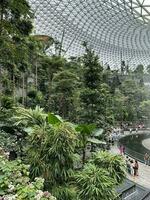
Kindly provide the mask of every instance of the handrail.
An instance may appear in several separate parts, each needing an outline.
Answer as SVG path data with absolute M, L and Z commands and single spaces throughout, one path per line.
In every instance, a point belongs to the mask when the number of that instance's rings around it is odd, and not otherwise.
M 143 163 L 144 163 L 144 154 L 138 152 L 131 149 L 132 148 L 126 147 L 125 148 L 125 154 L 132 158 L 137 160 Z M 119 139 L 118 144 L 118 146 L 123 144 L 121 142 L 120 139 L 123 137 L 125 137 L 132 134 L 128 134 L 123 136 Z M 139 134 L 143 133 L 142 132 L 141 130 L 140 133 L 136 133 Z M 144 132 L 145 133 L 146 130 L 145 129 Z M 134 133 L 133 135 L 135 135 Z M 148 131 L 148 128 L 147 130 Z
M 137 152 L 131 149 L 126 147 L 125 154 L 134 159 L 136 159 L 141 162 L 144 163 L 144 154 Z

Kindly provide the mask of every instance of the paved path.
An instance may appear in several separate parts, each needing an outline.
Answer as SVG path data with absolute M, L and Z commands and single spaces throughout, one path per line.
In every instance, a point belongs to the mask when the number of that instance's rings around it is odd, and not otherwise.
M 142 142 L 143 146 L 149 150 L 150 150 L 150 138 L 148 139 L 144 139 Z
M 150 166 L 146 166 L 145 164 L 139 162 L 139 176 L 135 177 L 131 176 L 132 175 L 127 174 L 127 178 L 132 181 L 149 189 L 150 189 Z M 117 145 L 115 145 L 112 147 L 110 152 L 115 154 L 119 154 L 119 148 L 118 150 Z

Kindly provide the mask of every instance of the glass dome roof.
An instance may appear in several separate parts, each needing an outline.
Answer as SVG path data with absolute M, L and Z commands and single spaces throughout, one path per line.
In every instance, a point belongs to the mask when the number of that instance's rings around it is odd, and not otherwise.
M 148 65 L 150 64 L 150 25 L 149 21 L 150 17 L 150 0 L 29 0 L 34 13 L 35 13 L 35 34 L 46 35 L 51 36 L 59 41 L 63 41 L 64 54 L 68 56 L 75 56 L 82 55 L 84 51 L 82 45 L 83 41 L 86 41 L 95 51 L 99 56 L 103 64 L 108 64 L 115 68 L 119 66 L 123 59 L 128 65 L 134 67 L 139 64 Z
M 134 1 L 130 1 L 131 5 L 131 10 L 132 8 L 133 13 L 137 19 L 141 20 L 144 24 L 149 24 L 150 18 L 150 0 L 132 0 Z

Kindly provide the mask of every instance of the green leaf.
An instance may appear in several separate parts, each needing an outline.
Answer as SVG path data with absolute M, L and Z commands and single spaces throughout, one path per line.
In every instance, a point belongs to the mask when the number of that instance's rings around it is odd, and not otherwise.
M 95 138 L 88 138 L 88 142 L 90 142 L 96 144 L 106 144 L 106 142 L 99 140 Z
M 90 125 L 86 124 L 82 124 L 78 125 L 75 129 L 76 131 L 88 134 L 90 134 L 95 130 L 96 126 L 95 124 L 88 124 Z
M 94 132 L 93 136 L 97 137 L 103 134 L 104 130 L 104 129 L 99 128 L 101 129 L 96 129 Z
M 58 115 L 56 115 L 52 113 L 48 113 L 48 122 L 53 125 L 58 124 L 59 122 L 59 124 L 63 122 L 62 118 Z
M 24 131 L 28 133 L 28 134 L 32 134 L 33 130 L 33 128 L 31 127 L 27 127 L 29 128 L 24 128 Z

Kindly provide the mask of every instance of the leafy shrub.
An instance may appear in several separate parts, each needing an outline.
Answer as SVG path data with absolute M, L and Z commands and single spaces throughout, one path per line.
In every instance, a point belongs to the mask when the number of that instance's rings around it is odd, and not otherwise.
M 77 174 L 75 176 L 76 183 L 79 196 L 80 199 L 83 200 L 112 200 L 116 198 L 117 194 L 116 194 L 114 186 L 115 182 L 110 176 L 109 178 L 109 172 L 102 168 L 99 168 L 92 164 L 87 164 L 83 170 Z
M 123 161 L 122 156 L 118 155 L 114 155 L 109 153 L 110 152 L 105 151 L 103 152 L 98 152 L 94 153 L 92 158 L 90 162 L 98 167 L 102 168 L 107 169 L 108 173 L 109 171 L 109 176 L 114 179 L 116 183 L 115 183 L 116 185 L 121 184 L 126 176 L 125 171 L 126 171 L 124 159 Z
M 44 179 L 40 178 L 35 178 L 34 182 L 30 182 L 29 176 L 28 178 L 29 173 L 28 171 L 29 167 L 28 165 L 22 164 L 20 160 L 13 161 L 9 161 L 3 156 L 5 155 L 0 155 L 0 198 L 2 198 L 5 200 L 9 199 L 16 200 L 34 200 L 32 199 L 39 200 L 57 200 L 48 192 L 44 192 L 42 191 L 43 187 Z
M 3 96 L 0 98 L 1 102 L 1 107 L 5 108 L 6 109 L 11 109 L 13 107 L 14 103 L 12 98 L 8 96 Z

